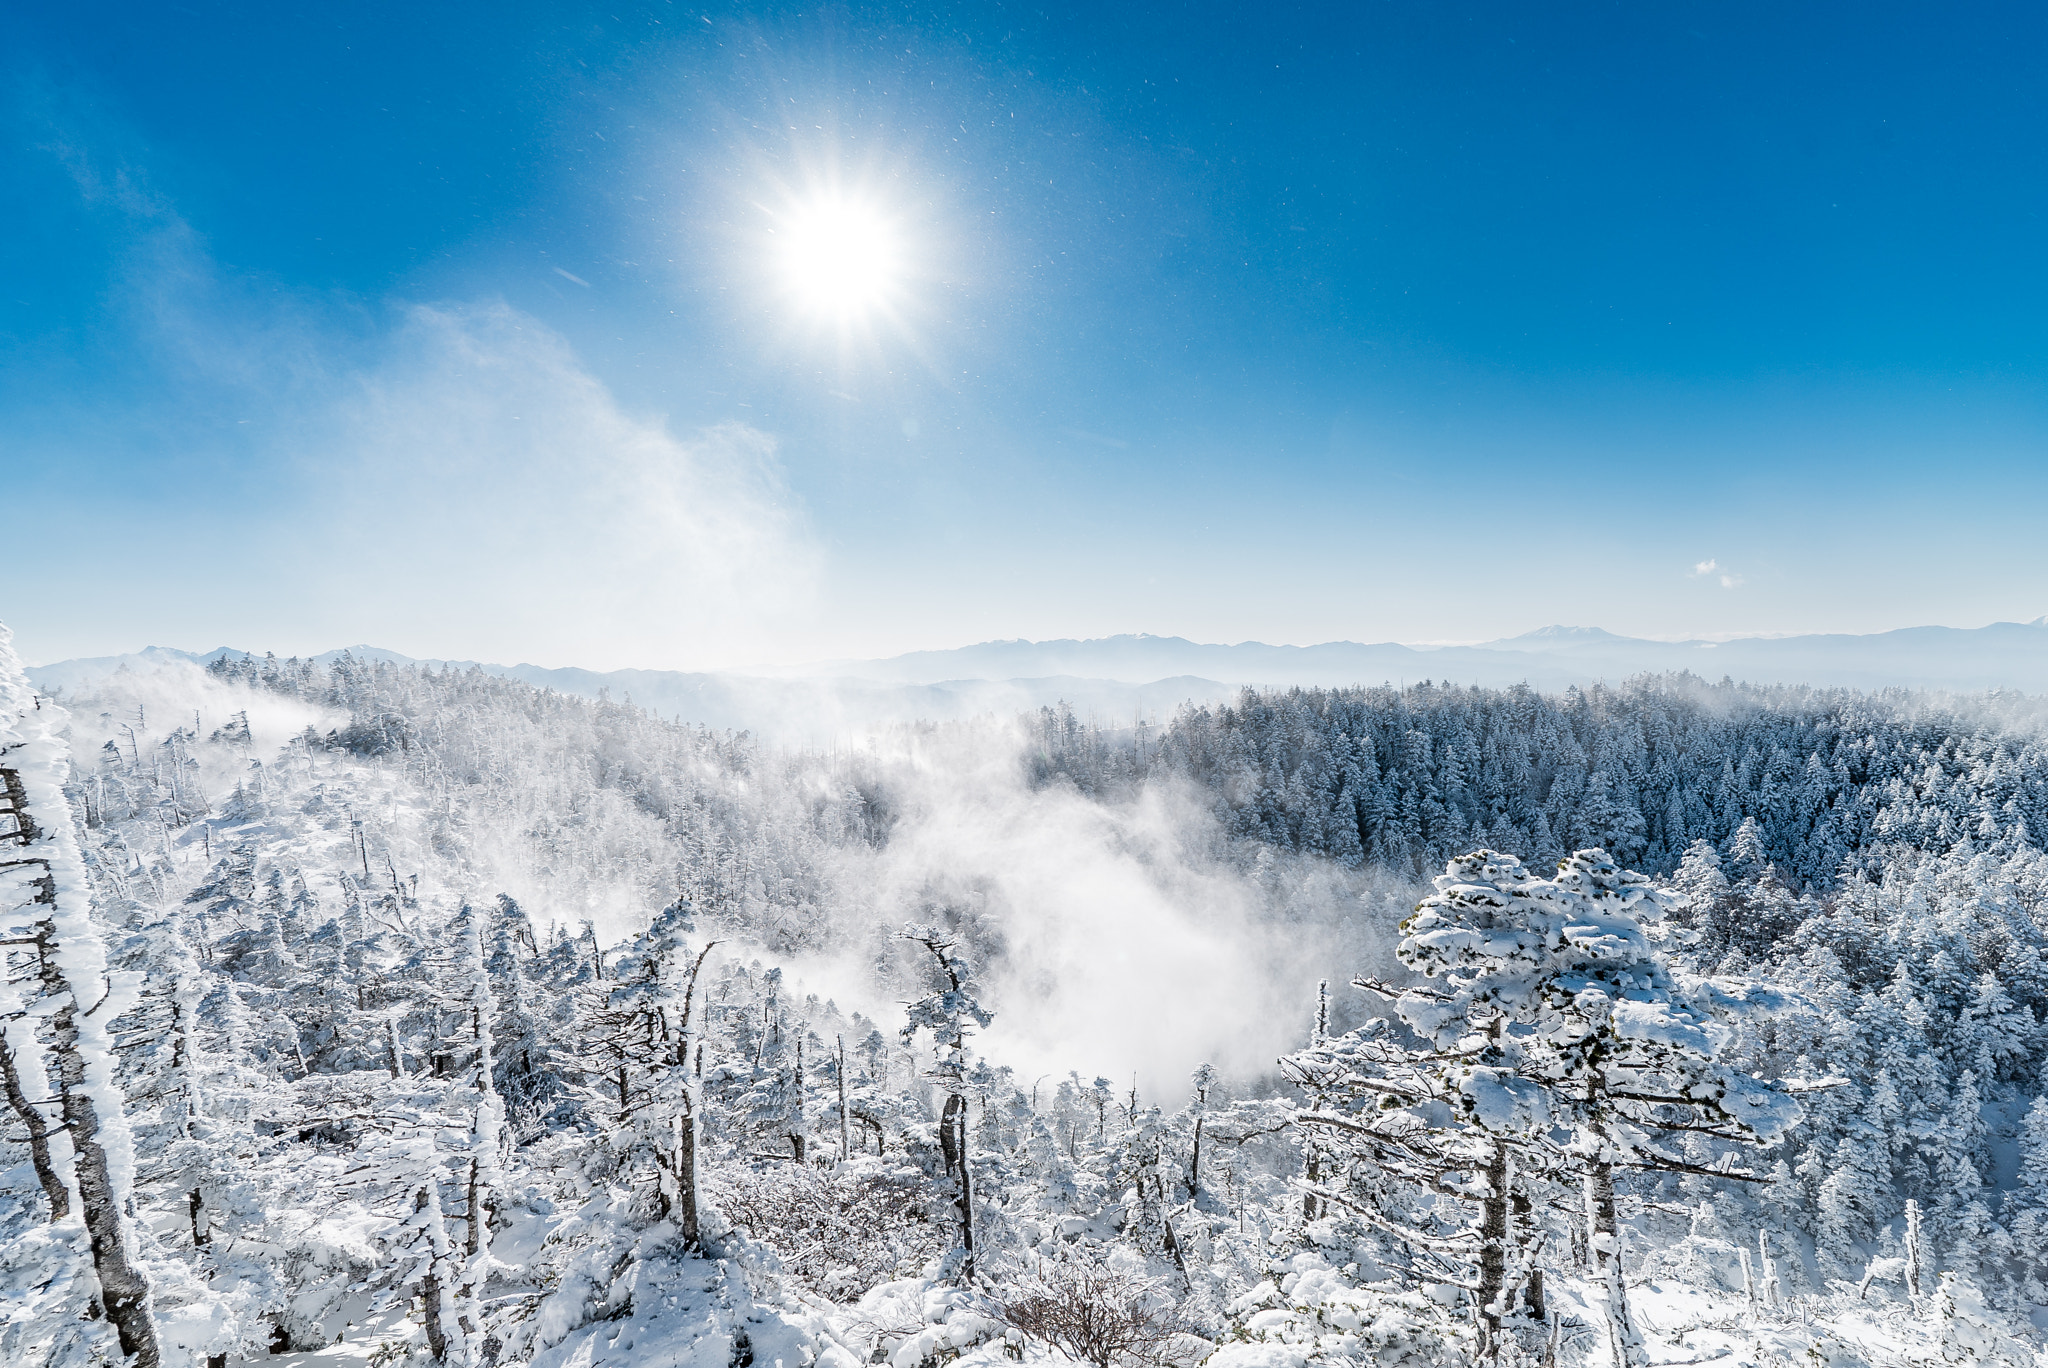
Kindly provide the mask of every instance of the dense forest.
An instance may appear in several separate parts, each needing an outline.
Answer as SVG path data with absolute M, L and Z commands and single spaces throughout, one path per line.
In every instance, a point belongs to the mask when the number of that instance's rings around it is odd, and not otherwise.
M 1716 686 L 1683 675 L 1640 678 L 1621 688 L 1568 689 L 1560 696 L 1429 684 L 1396 689 L 1246 691 L 1234 705 L 1187 710 L 1160 732 L 1103 731 L 1048 709 L 1035 723 L 1035 771 L 1107 793 L 1160 774 L 1184 777 L 1212 795 L 1216 813 L 1231 835 L 1356 866 L 1367 863 L 1433 872 L 1455 854 L 1481 846 L 1516 851 L 1547 867 L 1571 850 L 1595 845 L 1646 871 L 1671 872 L 1694 841 L 1752 846 L 1794 887 L 1824 889 L 1855 872 L 1874 873 L 1896 849 L 1951 850 L 1959 840 L 2015 835 L 2025 844 L 2048 823 L 2048 753 L 2041 736 L 2048 708 L 2017 695 L 1951 699 L 1804 688 Z
M 984 1366 L 1012 1362 L 1283 1368 L 1312 1364 L 2033 1362 L 2048 1252 L 2048 770 L 2035 701 L 1760 689 L 1674 677 L 1555 695 L 1444 686 L 1251 694 L 1150 727 L 1099 728 L 1065 712 L 899 732 L 833 751 L 795 752 L 473 672 L 250 658 L 44 699 L 0 647 L 0 900 L 7 908 L 0 1044 L 12 1124 L 0 1138 L 0 1358 L 11 1364 L 388 1363 Z M 1099 891 L 1086 918 L 1059 918 L 1077 891 Z

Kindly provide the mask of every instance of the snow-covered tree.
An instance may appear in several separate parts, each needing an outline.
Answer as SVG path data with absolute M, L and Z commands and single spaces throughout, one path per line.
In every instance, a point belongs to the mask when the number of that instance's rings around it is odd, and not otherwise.
M 956 941 L 938 928 L 914 923 L 906 926 L 901 935 L 924 951 L 930 989 L 908 1007 L 903 1036 L 907 1043 L 921 1031 L 930 1033 L 935 1056 L 927 1076 L 945 1096 L 938 1134 L 946 1171 L 958 1185 L 954 1202 L 961 1254 L 960 1276 L 971 1281 L 976 1271 L 974 1182 L 967 1119 L 972 1059 L 968 1042 L 976 1029 L 988 1027 L 994 1014 L 980 1005 L 968 962 L 955 952 Z
M 157 1368 L 163 1353 L 134 1218 L 135 1155 L 118 1078 L 112 1024 L 133 1004 L 142 987 L 137 974 L 109 973 L 103 936 L 92 918 L 91 892 L 64 786 L 71 776 L 64 712 L 31 690 L 6 630 L 0 627 L 0 910 L 0 945 L 6 961 L 0 976 L 0 1028 L 5 1030 L 7 1097 L 31 1138 L 36 1170 L 54 1225 L 77 1223 L 89 1254 L 95 1312 L 114 1328 L 121 1354 L 136 1368 Z M 79 1280 L 60 1255 L 31 1295 L 59 1294 Z M 62 1299 L 33 1315 L 45 1333 L 57 1333 L 68 1316 Z M 44 1110 L 53 1104 L 62 1124 L 55 1144 Z
M 703 965 L 716 942 L 709 941 L 692 953 L 688 938 L 695 930 L 693 907 L 680 898 L 658 913 L 647 931 L 619 958 L 617 986 L 610 993 L 610 1008 L 621 1018 L 616 1028 L 620 1043 L 619 1143 L 630 1153 L 646 1153 L 657 1171 L 656 1193 L 661 1217 L 675 1220 L 685 1245 L 698 1245 L 702 1237 L 701 1127 L 703 1114 L 698 987 Z M 642 1102 L 635 1104 L 631 1080 L 636 1072 L 645 1078 Z
M 1578 851 L 1562 864 L 1555 879 L 1536 879 L 1513 857 L 1482 850 L 1449 862 L 1432 895 L 1405 924 L 1399 956 L 1429 982 L 1404 988 L 1360 980 L 1389 999 L 1406 1024 L 1435 1047 L 1446 1092 L 1468 1124 L 1497 1138 L 1499 1173 L 1511 1162 L 1507 1139 L 1566 1127 L 1571 1137 L 1563 1154 L 1583 1175 L 1590 1244 L 1602 1282 L 1617 1355 L 1632 1362 L 1641 1356 L 1641 1336 L 1626 1306 L 1613 1178 L 1617 1166 L 1714 1173 L 1660 1145 L 1657 1135 L 1693 1134 L 1739 1143 L 1773 1143 L 1801 1116 L 1796 1099 L 1716 1060 L 1711 1015 L 1737 1003 L 1711 984 L 1682 985 L 1649 937 L 1670 900 L 1598 849 Z M 1507 1189 L 1490 1177 L 1496 1207 L 1488 1212 L 1484 1239 L 1505 1249 Z M 1498 1294 L 1501 1282 L 1483 1263 L 1481 1289 Z

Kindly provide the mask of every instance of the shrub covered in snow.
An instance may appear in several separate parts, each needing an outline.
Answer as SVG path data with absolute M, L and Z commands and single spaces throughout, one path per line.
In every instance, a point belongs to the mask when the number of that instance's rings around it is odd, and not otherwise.
M 931 1184 L 919 1170 L 867 1160 L 827 1169 L 797 1162 L 722 1164 L 708 1175 L 708 1195 L 736 1229 L 777 1251 L 783 1271 L 810 1290 L 836 1301 L 851 1302 L 879 1283 L 915 1276 L 950 1247 L 950 1225 L 933 1217 Z

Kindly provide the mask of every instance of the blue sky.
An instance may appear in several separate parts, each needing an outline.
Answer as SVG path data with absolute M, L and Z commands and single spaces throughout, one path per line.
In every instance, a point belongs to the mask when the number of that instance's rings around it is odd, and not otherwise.
M 682 668 L 871 655 L 992 638 L 1148 631 L 1215 640 L 1478 640 L 1565 620 L 1646 636 L 1972 624 L 2046 613 L 2048 35 L 2037 7 L 2003 6 L 715 7 L 663 4 L 224 6 L 17 7 L 0 25 L 7 76 L 0 223 L 14 267 L 0 301 L 0 451 L 17 572 L 6 613 L 30 659 L 168 644 L 310 650 L 363 639 L 421 655 Z M 791 291 L 779 245 L 816 205 L 855 206 L 886 235 L 893 268 L 878 307 L 827 317 Z

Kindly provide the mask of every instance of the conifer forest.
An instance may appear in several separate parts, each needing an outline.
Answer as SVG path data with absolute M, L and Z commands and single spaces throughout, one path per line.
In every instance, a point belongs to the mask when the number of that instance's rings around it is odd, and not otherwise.
M 0 1361 L 9 1365 L 820 1368 L 1036 1365 L 1304 1368 L 1308 1365 L 2017 1364 L 2038 1361 L 2048 1257 L 2048 717 L 2026 696 L 1762 688 L 1672 674 L 1551 694 L 1453 686 L 1252 692 L 1148 724 L 1098 723 L 1064 710 L 878 733 L 865 745 L 801 751 L 471 670 L 236 656 L 49 696 L 0 647 L 0 1054 L 8 1105 L 0 1147 Z M 1108 892 L 1069 915 L 1060 868 Z M 1113 927 L 1123 906 L 1153 917 L 1135 937 Z

